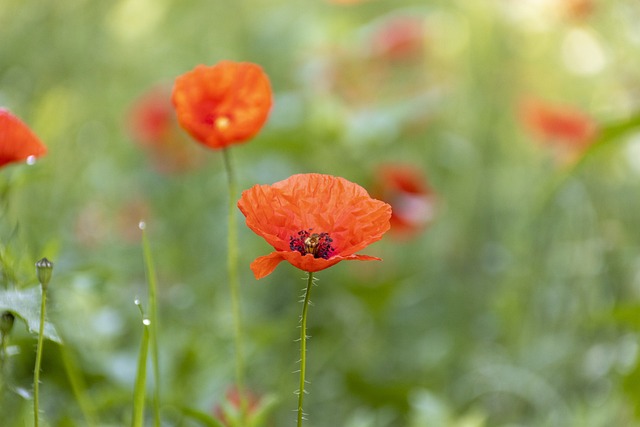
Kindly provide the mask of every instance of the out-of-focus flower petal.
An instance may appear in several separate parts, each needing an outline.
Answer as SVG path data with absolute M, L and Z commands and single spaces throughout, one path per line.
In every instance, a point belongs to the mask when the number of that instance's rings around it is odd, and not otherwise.
M 11 113 L 7 109 L 0 108 L 0 167 L 4 166 L 10 163 L 25 161 L 30 158 L 36 158 L 46 154 L 47 149 L 37 136 L 18 118 Z
M 222 61 L 213 66 L 200 65 L 176 79 L 172 97 L 180 125 L 195 139 L 210 148 L 217 149 L 247 141 L 258 133 L 265 123 L 272 105 L 272 93 L 268 77 L 257 64 Z

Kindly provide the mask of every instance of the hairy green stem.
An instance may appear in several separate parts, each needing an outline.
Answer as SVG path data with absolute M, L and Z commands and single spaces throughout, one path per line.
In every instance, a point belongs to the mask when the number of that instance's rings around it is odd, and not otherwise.
M 304 417 L 303 407 L 306 367 L 306 341 L 307 337 L 306 330 L 308 306 L 309 306 L 311 289 L 313 285 L 313 275 L 310 271 L 308 274 L 308 281 L 305 294 L 302 313 L 301 317 L 300 332 L 300 378 L 298 394 L 297 423 L 297 427 L 301 427 Z
M 241 421 L 245 421 L 246 411 L 246 407 L 244 385 L 244 358 L 242 346 L 242 332 L 241 315 L 239 295 L 238 264 L 238 247 L 236 205 L 236 198 L 237 186 L 230 156 L 229 148 L 222 149 L 228 184 L 229 201 L 228 210 L 228 245 L 227 264 L 228 276 L 234 326 L 235 356 L 236 386 L 241 402 Z
M 35 364 L 34 373 L 34 426 L 39 427 L 39 392 L 40 372 L 42 355 L 43 351 L 44 333 L 46 302 L 46 288 L 42 285 L 42 292 L 40 316 L 39 332 Z

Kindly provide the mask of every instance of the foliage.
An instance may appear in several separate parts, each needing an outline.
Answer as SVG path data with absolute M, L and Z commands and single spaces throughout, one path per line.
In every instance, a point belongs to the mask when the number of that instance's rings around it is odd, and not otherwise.
M 308 320 L 307 366 L 309 426 L 387 427 L 468 426 L 640 426 L 639 356 L 640 236 L 640 106 L 639 7 L 635 1 L 599 2 L 583 0 L 462 1 L 369 0 L 348 5 L 330 1 L 60 0 L 49 2 L 1 1 L 0 101 L 35 132 L 49 151 L 32 166 L 13 164 L 0 170 L 0 308 L 18 315 L 11 331 L 3 340 L 0 404 L 3 426 L 21 426 L 30 421 L 33 366 L 39 308 L 34 262 L 45 256 L 56 264 L 48 291 L 47 330 L 39 393 L 42 416 L 50 426 L 86 425 L 93 418 L 101 426 L 130 425 L 133 414 L 133 393 L 143 332 L 134 299 L 150 308 L 140 222 L 144 221 L 157 277 L 157 298 L 159 379 L 148 368 L 146 425 L 150 425 L 154 381 L 160 381 L 162 426 L 218 426 L 214 413 L 234 383 L 233 326 L 226 272 L 227 191 L 222 154 L 199 145 L 193 167 L 170 174 L 160 170 L 128 130 L 129 113 L 138 98 L 159 84 L 172 85 L 175 77 L 199 65 L 229 60 L 259 63 L 270 80 L 275 102 L 264 130 L 248 143 L 231 147 L 239 191 L 310 172 L 341 176 L 373 192 L 380 165 L 405 163 L 422 171 L 435 195 L 435 214 L 426 229 L 402 236 L 387 235 L 366 250 L 383 262 L 341 263 L 319 273 Z M 271 248 L 246 228 L 238 210 L 239 268 L 247 387 L 263 399 L 260 426 L 293 426 L 297 381 L 299 296 L 303 274 L 286 263 L 257 283 L 248 265 Z M 519 107 L 529 98 L 577 108 L 593 121 L 598 131 L 583 149 L 529 132 Z M 379 43 L 390 22 L 409 17 L 418 22 L 418 39 L 399 45 Z M 174 143 L 197 144 L 181 133 Z

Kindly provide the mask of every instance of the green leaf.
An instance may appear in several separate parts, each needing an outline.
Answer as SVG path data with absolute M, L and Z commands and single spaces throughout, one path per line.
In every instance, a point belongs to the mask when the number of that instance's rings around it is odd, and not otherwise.
M 258 405 L 250 415 L 249 422 L 250 426 L 255 427 L 266 425 L 266 419 L 273 411 L 275 407 L 278 403 L 279 399 L 273 395 L 267 395 L 261 397 Z
M 135 380 L 133 400 L 133 408 L 132 427 L 142 427 L 144 423 L 144 411 L 146 395 L 146 383 L 147 363 L 149 343 L 149 324 L 143 321 L 143 335 L 139 354 L 137 374 Z
M 193 420 L 199 422 L 203 425 L 209 427 L 225 427 L 222 423 L 208 414 L 198 410 L 181 405 L 177 405 L 173 407 L 178 411 L 184 416 Z
M 37 334 L 39 329 L 40 321 L 41 288 L 38 286 L 22 290 L 10 290 L 0 291 L 0 312 L 5 311 L 10 311 L 17 317 L 23 320 L 31 333 Z M 44 336 L 45 338 L 58 343 L 63 343 L 52 323 L 45 321 L 44 330 Z

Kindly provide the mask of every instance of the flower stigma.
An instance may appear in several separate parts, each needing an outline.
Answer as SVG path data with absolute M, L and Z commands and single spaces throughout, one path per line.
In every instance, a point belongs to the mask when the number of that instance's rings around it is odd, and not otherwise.
M 316 258 L 329 259 L 333 254 L 335 248 L 331 246 L 332 240 L 328 233 L 310 233 L 312 229 L 299 231 L 296 236 L 290 236 L 290 250 L 299 252 L 303 255 L 311 254 Z
M 223 130 L 227 129 L 230 125 L 230 120 L 228 117 L 224 116 L 219 116 L 221 117 L 216 118 L 214 122 L 214 126 L 219 130 Z

